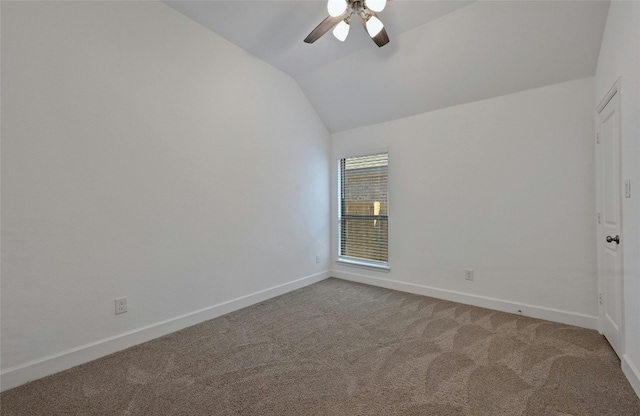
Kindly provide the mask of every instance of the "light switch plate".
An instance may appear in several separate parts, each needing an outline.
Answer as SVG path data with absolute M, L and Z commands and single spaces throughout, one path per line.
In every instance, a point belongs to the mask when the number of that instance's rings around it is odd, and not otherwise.
M 624 192 L 625 198 L 631 198 L 631 179 L 626 179 L 624 183 Z

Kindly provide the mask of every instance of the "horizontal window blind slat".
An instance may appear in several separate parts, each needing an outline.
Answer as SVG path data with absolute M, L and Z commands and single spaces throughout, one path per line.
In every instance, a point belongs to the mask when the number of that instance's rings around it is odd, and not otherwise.
M 365 220 L 369 221 L 376 220 L 384 221 L 388 219 L 388 215 L 369 215 L 349 214 L 345 214 L 340 218 L 344 219 L 353 220 Z

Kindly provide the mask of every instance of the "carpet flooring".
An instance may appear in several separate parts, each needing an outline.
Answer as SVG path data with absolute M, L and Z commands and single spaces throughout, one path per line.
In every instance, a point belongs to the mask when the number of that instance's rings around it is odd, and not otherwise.
M 640 415 L 640 401 L 621 371 L 620 362 L 604 338 L 595 331 L 334 279 L 327 280 L 5 392 L 0 397 L 1 416 L 26 415 L 448 415 L 595 415 Z

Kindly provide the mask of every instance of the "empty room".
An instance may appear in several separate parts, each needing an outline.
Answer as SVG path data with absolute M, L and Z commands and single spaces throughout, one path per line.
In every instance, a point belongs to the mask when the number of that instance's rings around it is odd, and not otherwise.
M 408 1 L 404 0 L 212 1 L 1 1 L 0 5 L 1 125 L 0 413 L 4 415 L 640 415 L 640 1 Z

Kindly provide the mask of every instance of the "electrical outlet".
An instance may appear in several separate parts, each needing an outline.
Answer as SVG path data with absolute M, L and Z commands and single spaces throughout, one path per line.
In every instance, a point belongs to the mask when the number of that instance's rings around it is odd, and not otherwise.
M 465 272 L 465 279 L 469 281 L 473 281 L 474 278 L 473 271 L 472 269 L 466 269 Z
M 115 314 L 121 314 L 127 312 L 127 297 L 122 297 L 120 298 L 116 298 L 115 301 Z
M 316 254 L 315 259 L 316 263 L 320 263 L 320 256 Z

